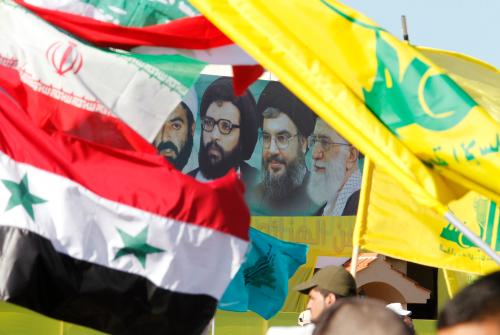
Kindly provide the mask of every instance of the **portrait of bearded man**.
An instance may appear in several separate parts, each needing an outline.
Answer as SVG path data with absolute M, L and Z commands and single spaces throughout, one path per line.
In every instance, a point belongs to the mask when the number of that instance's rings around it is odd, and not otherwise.
M 315 203 L 323 205 L 315 215 L 334 216 L 341 216 L 356 215 L 359 199 L 361 180 L 361 174 L 358 167 L 358 163 L 359 151 L 350 144 L 325 122 L 317 117 L 313 134 L 309 137 L 308 142 L 312 155 L 313 162 L 310 179 L 307 187 L 309 195 Z
M 275 216 L 301 216 L 314 214 L 318 206 L 313 203 L 306 190 L 309 173 L 307 169 L 305 157 L 308 149 L 307 138 L 312 132 L 314 125 L 314 115 L 310 109 L 284 86 L 280 82 L 270 81 L 261 93 L 257 106 L 257 111 L 261 118 L 262 136 L 262 150 L 261 183 L 246 193 L 246 199 L 251 211 L 252 215 Z
M 195 128 L 195 124 L 193 112 L 185 102 L 180 102 L 170 114 L 155 138 L 153 144 L 156 148 L 159 154 L 172 163 L 177 170 L 181 171 L 186 165 L 190 157 L 193 146 L 193 139 Z
M 245 162 L 251 157 L 257 141 L 258 132 L 257 119 L 255 112 L 256 104 L 252 94 L 248 89 L 241 97 L 234 94 L 232 78 L 228 77 L 220 77 L 212 82 L 205 91 L 202 97 L 200 105 L 201 132 L 198 156 L 199 167 L 187 173 L 201 181 L 206 181 L 218 178 L 227 174 L 233 167 L 238 173 L 246 186 L 250 187 L 256 183 L 258 176 L 258 170 Z

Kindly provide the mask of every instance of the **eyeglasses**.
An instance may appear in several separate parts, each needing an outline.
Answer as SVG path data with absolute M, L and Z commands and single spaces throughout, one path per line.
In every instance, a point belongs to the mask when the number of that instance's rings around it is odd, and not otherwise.
M 212 132 L 216 124 L 218 128 L 220 133 L 226 135 L 230 134 L 233 129 L 236 128 L 240 128 L 240 126 L 238 125 L 232 124 L 232 122 L 226 119 L 220 119 L 216 121 L 216 120 L 210 117 L 206 116 L 202 118 L 201 126 L 203 130 L 208 132 Z
M 329 151 L 332 147 L 333 146 L 337 145 L 341 145 L 350 146 L 350 144 L 346 143 L 336 142 L 330 141 L 328 137 L 316 136 L 309 136 L 308 139 L 308 146 L 310 150 L 318 143 L 320 144 L 321 149 L 325 152 Z
M 283 134 L 279 134 L 273 137 L 276 145 L 279 149 L 286 149 L 289 145 L 290 140 L 295 137 L 299 135 L 297 134 L 293 135 Z M 270 149 L 271 143 L 273 136 L 267 133 L 262 133 L 263 144 L 266 149 Z

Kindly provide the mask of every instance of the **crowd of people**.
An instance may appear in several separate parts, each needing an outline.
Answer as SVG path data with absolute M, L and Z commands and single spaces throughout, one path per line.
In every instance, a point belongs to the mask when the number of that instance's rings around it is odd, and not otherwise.
M 296 290 L 309 296 L 307 310 L 300 314 L 298 322 L 300 327 L 273 327 L 268 330 L 267 335 L 349 335 L 353 334 L 362 335 L 411 335 L 416 334 L 411 317 L 411 311 L 406 310 L 400 303 L 391 303 L 387 305 L 381 301 L 357 295 L 355 279 L 343 267 L 333 266 L 328 266 L 315 273 L 311 280 L 296 286 Z M 465 288 L 449 301 L 438 316 L 437 329 L 437 335 L 500 335 L 500 270 L 480 278 Z

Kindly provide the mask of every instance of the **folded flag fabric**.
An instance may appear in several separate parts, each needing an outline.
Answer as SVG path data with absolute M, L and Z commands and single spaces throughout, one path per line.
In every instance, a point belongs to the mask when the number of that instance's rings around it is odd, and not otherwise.
M 273 317 L 282 307 L 288 294 L 288 281 L 302 264 L 305 264 L 308 246 L 304 244 L 283 241 L 266 234 L 254 228 L 250 228 L 250 239 L 251 243 L 250 250 L 245 261 L 240 270 L 230 284 L 219 302 L 218 309 L 241 312 L 252 311 L 267 319 Z
M 81 4 L 78 0 L 69 0 L 62 8 L 60 3 L 49 0 L 41 2 L 42 7 L 32 5 L 20 0 L 15 1 L 24 6 L 52 24 L 82 39 L 101 47 L 129 50 L 143 54 L 178 54 L 194 58 L 212 64 L 224 64 L 233 66 L 235 90 L 237 94 L 242 94 L 250 84 L 260 77 L 264 70 L 255 60 L 229 39 L 209 21 L 202 15 L 177 19 L 165 24 L 157 24 L 145 27 L 128 27 L 111 23 L 95 20 L 91 12 L 86 12 L 82 15 L 73 14 Z M 46 8 L 56 8 L 60 10 L 52 10 Z M 39 4 L 38 0 L 33 2 Z
M 459 53 L 446 50 L 416 46 L 417 50 L 447 72 L 454 81 L 488 112 L 493 119 L 500 123 L 500 70 L 494 66 L 487 63 L 464 54 Z
M 499 266 L 478 248 L 462 233 L 436 212 L 416 202 L 396 180 L 381 167 L 367 159 L 367 164 L 364 173 L 363 187 L 354 235 L 354 244 L 369 250 L 427 265 L 446 269 L 445 274 L 450 295 L 455 293 L 468 276 L 452 270 L 478 274 L 486 274 Z M 486 111 L 496 120 L 500 120 L 500 73 L 496 68 L 468 56 L 443 50 L 418 47 L 425 55 L 447 70 L 453 80 L 484 106 Z M 500 225 L 496 203 L 474 192 L 470 192 L 465 196 L 449 204 L 450 211 L 457 217 L 476 235 L 495 252 L 500 253 L 500 237 L 498 233 Z M 482 149 L 489 151 L 498 150 L 498 142 Z
M 353 244 L 367 250 L 387 255 L 392 257 L 430 266 L 451 270 L 480 274 L 486 274 L 498 268 L 498 264 L 475 245 L 462 233 L 435 211 L 418 203 L 408 193 L 387 171 L 368 160 L 365 164 L 360 203 L 353 236 Z M 462 220 L 472 232 L 478 236 L 495 252 L 500 253 L 500 236 L 499 232 L 500 222 L 496 204 L 474 192 L 469 192 L 466 196 L 450 203 L 449 207 L 451 212 Z
M 37 127 L 17 102 L 4 91 L 0 91 L 0 298 L 52 317 L 115 334 L 200 334 L 214 314 L 219 299 L 243 262 L 248 243 L 249 213 L 243 198 L 243 186 L 234 172 L 215 182 L 203 184 L 177 171 L 159 156 L 112 148 L 85 141 L 56 130 L 47 132 Z
M 210 22 L 201 16 L 178 19 L 165 24 L 161 24 L 142 27 L 130 27 L 97 20 L 86 15 L 71 14 L 71 10 L 53 10 L 48 7 L 32 5 L 22 0 L 14 1 L 53 25 L 58 27 L 100 47 L 113 47 L 125 50 L 138 46 L 157 46 L 192 49 L 204 49 L 233 44 L 231 40 L 227 37 Z M 77 0 L 72 0 L 69 4 L 78 4 Z
M 62 32 L 28 11 L 23 7 L 8 1 L 0 1 L 0 86 L 9 92 L 33 118 L 40 127 L 58 129 L 103 144 L 140 151 L 151 152 L 156 151 L 149 143 L 155 136 L 170 112 L 177 105 L 200 74 L 206 63 L 181 56 L 157 55 L 143 55 L 98 49 Z
M 69 12 L 74 14 L 91 17 L 98 20 L 128 26 L 144 26 L 168 22 L 179 18 L 193 16 L 198 14 L 197 10 L 186 0 L 162 1 L 140 0 L 131 1 L 123 0 L 26 0 L 29 4 L 50 9 Z

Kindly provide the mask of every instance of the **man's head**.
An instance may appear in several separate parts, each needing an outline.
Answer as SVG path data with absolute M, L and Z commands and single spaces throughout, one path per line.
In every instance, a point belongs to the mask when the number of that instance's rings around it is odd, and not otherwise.
M 358 150 L 351 145 L 323 120 L 317 118 L 313 134 L 309 138 L 309 147 L 312 151 L 313 166 L 310 180 L 308 186 L 308 192 L 315 203 L 321 204 L 336 198 L 338 192 L 349 178 L 352 173 L 358 168 L 357 163 L 359 154 Z
M 392 312 L 385 308 L 382 302 L 369 298 L 352 298 L 345 299 L 326 310 L 321 317 L 314 331 L 314 335 L 349 335 L 353 334 L 362 335 L 410 335 L 409 331 L 401 320 Z
M 386 304 L 386 308 L 390 310 L 396 314 L 403 322 L 408 329 L 410 333 L 410 334 L 414 335 L 415 333 L 413 322 L 410 316 L 412 313 L 411 311 L 407 310 L 403 307 L 401 303 L 391 303 L 387 305 Z
M 256 109 L 261 117 L 263 144 L 262 171 L 266 196 L 274 200 L 279 200 L 285 198 L 295 189 L 302 184 L 305 175 L 307 171 L 305 161 L 305 154 L 307 150 L 307 138 L 313 130 L 313 116 L 312 111 L 280 83 L 271 81 L 262 92 Z
M 238 97 L 234 95 L 232 78 L 222 76 L 210 84 L 204 94 L 201 101 L 200 110 L 202 133 L 200 140 L 199 161 L 200 169 L 206 178 L 214 179 L 225 175 L 231 168 L 236 167 L 243 161 L 250 158 L 254 149 L 257 139 L 258 122 L 255 113 L 255 100 L 249 91 Z
M 346 297 L 352 297 L 357 295 L 356 283 L 351 274 L 342 267 L 336 266 L 328 266 L 315 273 L 311 280 L 305 282 L 295 287 L 296 290 L 303 294 L 307 294 L 309 297 L 309 301 L 307 307 L 311 312 L 311 321 L 314 323 L 318 321 L 320 316 L 326 308 L 336 303 L 340 299 Z
M 464 334 L 473 335 L 480 334 L 487 335 L 500 334 L 500 270 L 491 274 L 481 278 L 472 284 L 466 287 L 451 300 L 447 304 L 438 317 L 438 335 L 460 335 Z
M 172 163 L 177 170 L 182 170 L 188 161 L 193 145 L 193 137 L 195 125 L 193 114 L 187 105 L 182 101 L 171 113 L 152 143 L 157 149 L 159 153 Z

